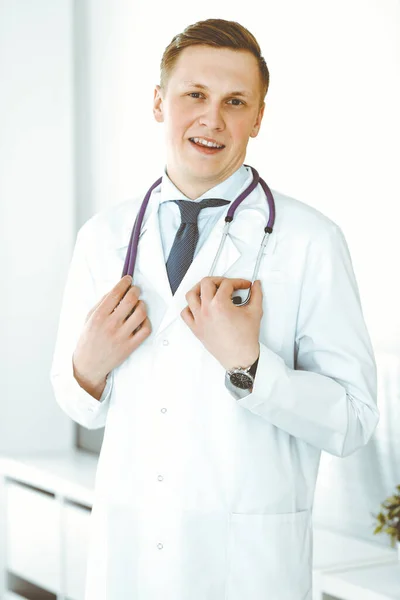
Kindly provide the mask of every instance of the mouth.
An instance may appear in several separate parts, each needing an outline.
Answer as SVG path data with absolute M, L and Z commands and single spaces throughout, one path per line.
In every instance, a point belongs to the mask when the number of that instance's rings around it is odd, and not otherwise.
M 222 151 L 226 147 L 223 145 L 209 142 L 201 141 L 200 142 L 201 138 L 189 138 L 190 143 L 194 146 L 196 150 L 204 154 L 215 154 Z

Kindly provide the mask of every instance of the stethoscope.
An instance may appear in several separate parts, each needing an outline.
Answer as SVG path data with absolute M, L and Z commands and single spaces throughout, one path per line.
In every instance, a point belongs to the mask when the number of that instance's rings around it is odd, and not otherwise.
M 254 168 L 248 165 L 244 165 L 245 167 L 249 166 L 253 175 L 253 179 L 249 186 L 230 204 L 225 220 L 225 224 L 220 244 L 208 276 L 212 276 L 222 251 L 227 236 L 229 232 L 230 225 L 233 220 L 236 209 L 256 187 L 259 182 L 265 193 L 269 209 L 269 216 L 267 224 L 264 230 L 264 234 L 257 257 L 252 277 L 251 284 L 252 285 L 257 278 L 261 261 L 269 236 L 272 232 L 275 221 L 275 204 L 273 196 L 269 187 Z M 143 201 L 133 227 L 123 269 L 121 278 L 128 274 L 132 274 L 132 286 L 133 284 L 133 276 L 136 260 L 141 227 L 149 200 L 152 192 L 162 182 L 162 176 L 149 189 Z M 236 290 L 236 295 L 232 296 L 232 302 L 237 306 L 244 306 L 250 301 L 251 292 L 251 285 L 249 289 L 241 290 Z M 247 295 L 243 301 L 240 292 L 245 292 Z

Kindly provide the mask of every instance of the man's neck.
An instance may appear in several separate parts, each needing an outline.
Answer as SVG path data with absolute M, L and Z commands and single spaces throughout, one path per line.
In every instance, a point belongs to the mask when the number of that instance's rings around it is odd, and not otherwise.
M 209 190 L 213 188 L 227 179 L 233 174 L 228 172 L 225 177 L 222 175 L 220 179 L 200 179 L 196 180 L 192 179 L 187 179 L 181 176 L 173 170 L 166 168 L 166 172 L 169 178 L 179 191 L 191 200 L 195 200 L 201 196 Z

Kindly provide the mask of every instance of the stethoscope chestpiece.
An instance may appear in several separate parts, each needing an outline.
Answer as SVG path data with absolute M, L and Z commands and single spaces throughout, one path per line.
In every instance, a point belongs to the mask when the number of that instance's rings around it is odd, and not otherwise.
M 238 307 L 246 305 L 250 300 L 251 294 L 251 286 L 249 289 L 237 290 L 236 289 L 233 295 L 232 293 L 231 299 L 233 304 Z

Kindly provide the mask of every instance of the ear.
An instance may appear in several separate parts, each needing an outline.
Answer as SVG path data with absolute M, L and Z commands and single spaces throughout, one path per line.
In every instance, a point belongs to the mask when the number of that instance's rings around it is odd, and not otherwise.
M 158 85 L 157 84 L 154 90 L 153 111 L 154 116 L 156 121 L 159 122 L 163 122 L 164 120 L 163 109 L 163 104 L 162 91 L 160 86 Z
M 250 134 L 250 137 L 256 137 L 258 134 L 260 129 L 265 107 L 265 101 L 259 110 L 256 121 Z

